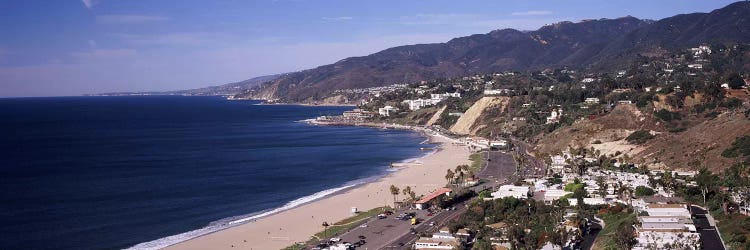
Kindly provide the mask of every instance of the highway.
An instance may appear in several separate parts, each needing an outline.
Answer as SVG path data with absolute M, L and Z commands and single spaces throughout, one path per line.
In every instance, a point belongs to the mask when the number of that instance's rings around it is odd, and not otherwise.
M 407 209 L 394 211 L 394 215 L 389 216 L 383 219 L 372 218 L 363 224 L 367 226 L 359 226 L 339 236 L 343 241 L 353 243 L 364 239 L 365 243 L 356 249 L 409 249 L 410 245 L 418 239 L 420 233 L 433 233 L 438 231 L 440 227 L 447 225 L 450 220 L 457 218 L 467 210 L 465 202 L 459 202 L 453 206 L 456 210 L 447 210 L 435 211 L 432 216 L 428 216 L 429 212 L 425 210 L 421 210 Z M 510 183 L 517 169 L 513 158 L 510 153 L 499 151 L 486 152 L 487 161 L 484 168 L 476 175 L 483 180 L 482 184 L 469 188 L 476 192 L 479 192 L 486 189 L 493 190 L 498 186 Z M 395 219 L 395 215 L 404 212 L 413 212 L 417 214 L 416 217 L 424 220 L 416 226 L 412 226 L 408 220 L 406 221 Z M 414 233 L 410 232 L 413 227 Z

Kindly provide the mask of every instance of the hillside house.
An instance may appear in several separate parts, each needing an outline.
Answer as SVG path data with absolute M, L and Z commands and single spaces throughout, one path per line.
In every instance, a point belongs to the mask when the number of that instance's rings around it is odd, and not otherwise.
M 584 103 L 589 104 L 597 104 L 601 101 L 600 100 L 599 98 L 591 97 L 590 98 L 586 98 L 584 101 Z
M 378 111 L 379 115 L 386 117 L 388 117 L 392 114 L 391 113 L 399 111 L 397 110 L 399 109 L 392 106 L 386 106 L 382 108 L 379 108 Z

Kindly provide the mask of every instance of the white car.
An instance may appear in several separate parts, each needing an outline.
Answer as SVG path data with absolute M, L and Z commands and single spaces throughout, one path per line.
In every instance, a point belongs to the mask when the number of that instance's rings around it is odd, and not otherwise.
M 363 224 L 359 226 L 362 228 L 365 228 L 369 226 L 367 224 Z
M 342 240 L 339 238 L 331 238 L 330 241 L 333 242 L 339 242 Z

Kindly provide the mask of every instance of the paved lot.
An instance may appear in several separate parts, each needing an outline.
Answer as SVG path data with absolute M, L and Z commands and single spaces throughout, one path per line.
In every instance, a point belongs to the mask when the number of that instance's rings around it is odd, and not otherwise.
M 492 181 L 498 181 L 502 182 L 515 173 L 516 167 L 514 160 L 511 154 L 506 152 L 500 151 L 490 151 L 488 152 L 482 153 L 490 160 L 486 162 L 486 167 L 480 171 L 476 176 L 480 178 Z

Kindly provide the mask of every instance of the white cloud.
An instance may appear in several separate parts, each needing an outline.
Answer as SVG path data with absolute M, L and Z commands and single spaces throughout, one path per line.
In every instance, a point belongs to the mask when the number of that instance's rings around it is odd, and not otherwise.
M 530 11 L 514 12 L 510 14 L 513 16 L 530 16 L 549 15 L 553 13 L 551 11 L 543 10 L 528 10 Z
M 352 20 L 353 18 L 354 17 L 346 16 L 341 16 L 339 17 L 323 17 L 322 19 L 326 21 L 343 21 Z
M 96 22 L 103 24 L 135 24 L 153 22 L 166 21 L 170 19 L 168 17 L 160 16 L 135 15 L 134 15 L 101 15 L 96 17 Z
M 91 9 L 100 2 L 97 0 L 82 0 L 82 2 L 86 8 Z

